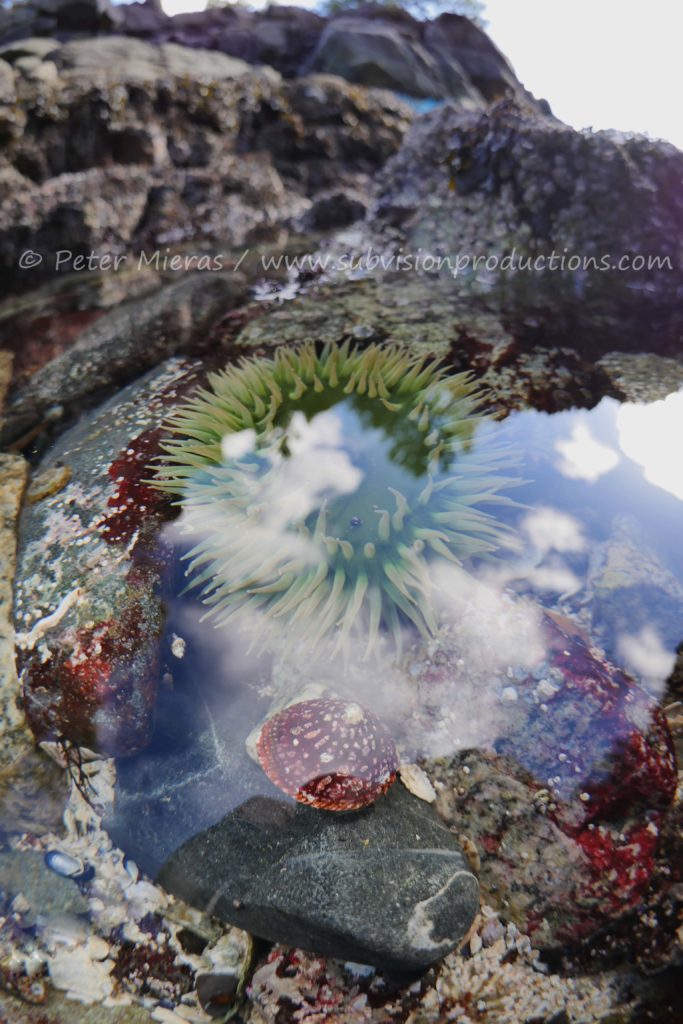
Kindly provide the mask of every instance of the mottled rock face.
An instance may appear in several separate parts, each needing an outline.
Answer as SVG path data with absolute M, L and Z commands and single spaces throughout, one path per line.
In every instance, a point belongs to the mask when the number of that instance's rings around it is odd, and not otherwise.
M 0 103 L 0 135 L 3 140 L 3 239 L 0 262 L 15 289 L 31 287 L 55 273 L 55 252 L 67 248 L 77 256 L 96 250 L 114 255 L 157 251 L 189 241 L 226 250 L 266 240 L 277 241 L 283 228 L 294 226 L 333 188 L 351 198 L 337 207 L 337 225 L 362 216 L 368 200 L 369 176 L 396 150 L 412 116 L 408 107 L 388 94 L 373 93 L 321 75 L 284 83 L 273 69 L 258 69 L 218 52 L 203 54 L 171 43 L 159 47 L 122 36 L 70 42 L 47 54 L 57 81 L 28 80 L 15 61 L 29 59 L 40 68 L 40 56 L 8 52 L 16 67 L 3 66 L 3 89 L 12 95 L 17 80 L 17 102 Z M 17 270 L 18 255 L 28 247 L 43 255 L 43 262 L 29 272 Z
M 681 274 L 677 252 L 683 225 L 683 155 L 670 144 L 611 132 L 581 133 L 508 99 L 480 115 L 445 107 L 417 120 L 401 150 L 380 175 L 363 243 L 415 252 L 420 249 L 463 258 L 452 285 L 462 297 L 473 296 L 504 316 L 506 325 L 527 344 L 576 347 L 592 358 L 611 349 L 641 351 L 645 340 L 649 350 L 676 355 L 682 324 L 679 299 Z M 545 261 L 537 271 L 533 262 L 540 255 Z M 623 256 L 629 261 L 621 270 L 615 266 Z
M 303 807 L 294 809 L 272 800 L 250 800 L 214 827 L 196 836 L 171 857 L 160 873 L 161 884 L 197 907 L 211 905 L 214 914 L 261 936 L 347 960 L 373 964 L 395 971 L 420 970 L 444 956 L 467 932 L 479 907 L 478 884 L 454 838 L 439 822 L 432 809 L 397 786 L 383 800 L 361 812 L 338 816 Z
M 67 431 L 39 466 L 34 486 L 44 479 L 52 482 L 35 489 L 35 501 L 26 504 L 21 518 L 15 608 L 15 619 L 25 711 L 36 738 L 63 740 L 111 754 L 128 755 L 149 741 L 159 669 L 159 644 L 165 616 L 160 590 L 165 561 L 163 549 L 156 547 L 156 533 L 170 513 L 165 501 L 145 484 L 147 466 L 158 450 L 159 424 L 183 385 L 191 386 L 196 379 L 189 364 L 178 361 L 166 364 Z
M 635 908 L 643 900 L 654 875 L 661 833 L 676 787 L 676 768 L 670 733 L 655 701 L 622 672 L 610 665 L 576 633 L 550 619 L 546 622 L 547 658 L 537 672 L 515 684 L 517 725 L 495 743 L 496 754 L 470 751 L 430 764 L 430 776 L 438 792 L 436 807 L 443 819 L 472 838 L 481 856 L 484 898 L 503 908 L 541 947 L 554 948 L 589 937 Z M 449 672 L 443 665 L 430 682 L 438 687 Z

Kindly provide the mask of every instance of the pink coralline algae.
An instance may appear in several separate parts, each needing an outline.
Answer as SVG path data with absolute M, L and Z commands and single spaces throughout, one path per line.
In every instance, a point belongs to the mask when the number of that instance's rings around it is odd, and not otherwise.
M 385 728 L 376 716 L 355 702 L 332 698 L 319 698 L 290 705 L 268 719 L 259 733 L 257 751 L 261 766 L 274 784 L 301 803 L 329 811 L 350 811 L 370 805 L 387 790 L 396 777 L 398 762 L 395 746 Z

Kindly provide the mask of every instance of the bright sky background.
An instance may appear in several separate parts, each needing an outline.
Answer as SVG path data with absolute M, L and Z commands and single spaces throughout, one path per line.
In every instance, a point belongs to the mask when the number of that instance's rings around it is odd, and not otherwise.
M 680 55 L 683 38 L 683 3 L 679 0 L 487 0 L 486 11 L 489 35 L 511 63 L 526 88 L 548 100 L 556 116 L 576 127 L 615 128 L 622 130 L 646 132 L 653 137 L 667 138 L 683 150 L 683 62 Z
M 680 53 L 683 37 L 683 0 L 487 0 L 485 15 L 490 36 L 507 57 L 524 85 L 536 95 L 547 99 L 557 117 L 576 127 L 615 128 L 622 130 L 646 132 L 653 137 L 667 138 L 683 150 L 683 62 Z M 203 9 L 206 0 L 161 0 L 167 13 Z M 301 6 L 316 7 L 316 0 L 299 0 Z M 255 8 L 266 4 L 256 0 Z

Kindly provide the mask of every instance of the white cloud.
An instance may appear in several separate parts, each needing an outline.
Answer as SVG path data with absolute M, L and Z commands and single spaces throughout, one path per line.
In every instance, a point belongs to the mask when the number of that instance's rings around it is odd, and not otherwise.
M 652 627 L 645 627 L 637 634 L 623 634 L 618 640 L 618 653 L 630 670 L 652 683 L 658 683 L 663 684 L 673 669 L 675 662 L 675 654 L 665 648 L 656 630 Z
M 683 149 L 683 122 L 680 115 L 680 97 L 683 92 L 683 64 L 680 59 L 680 42 L 683 31 L 683 5 L 675 0 L 650 0 L 645 6 L 641 0 L 538 0 L 487 0 L 485 15 L 491 37 L 509 59 L 526 88 L 549 101 L 557 117 L 576 127 L 613 128 L 625 131 L 647 132 L 650 136 L 666 138 Z
M 681 456 L 681 444 L 683 440 L 683 391 L 679 391 L 660 401 L 648 404 L 623 404 L 617 412 L 617 425 L 620 448 L 625 455 L 643 467 L 646 480 L 672 494 L 683 502 L 683 460 Z
M 559 552 L 570 552 L 577 553 L 585 550 L 586 542 L 579 522 L 573 517 L 552 507 L 540 506 L 525 516 L 520 523 L 520 530 L 527 535 L 534 548 L 544 554 L 552 550 Z
M 562 457 L 556 464 L 557 470 L 570 479 L 579 479 L 593 483 L 615 467 L 620 461 L 618 453 L 614 449 L 595 440 L 586 424 L 579 422 L 574 425 L 570 439 L 565 441 L 558 441 L 554 447 Z

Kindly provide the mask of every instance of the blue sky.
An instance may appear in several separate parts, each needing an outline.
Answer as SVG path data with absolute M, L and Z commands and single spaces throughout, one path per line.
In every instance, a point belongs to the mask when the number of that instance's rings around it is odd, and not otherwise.
M 667 138 L 683 150 L 683 62 L 679 54 L 683 40 L 683 2 L 677 0 L 500 0 L 486 0 L 488 33 L 509 59 L 521 80 L 534 94 L 547 98 L 557 116 L 576 127 L 613 128 L 647 133 L 654 137 Z M 161 0 L 168 13 L 205 7 L 205 0 Z M 317 0 L 300 0 L 301 6 L 317 7 Z M 254 6 L 265 6 L 257 0 Z

